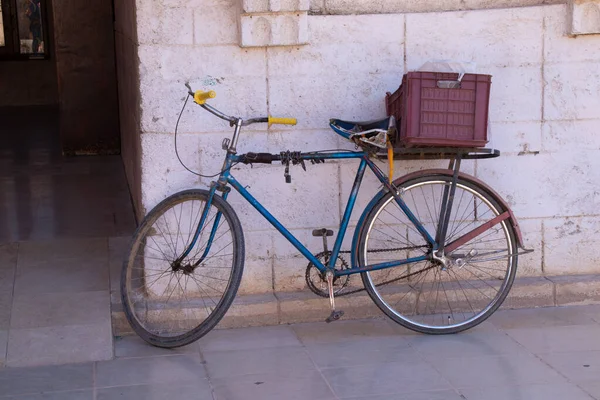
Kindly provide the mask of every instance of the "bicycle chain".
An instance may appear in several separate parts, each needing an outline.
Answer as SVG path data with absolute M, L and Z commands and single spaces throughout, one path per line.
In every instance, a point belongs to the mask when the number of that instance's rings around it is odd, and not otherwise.
M 405 279 L 435 267 L 435 265 L 430 266 L 430 267 L 396 278 L 374 285 L 378 287 Z M 396 248 L 371 250 L 367 253 L 378 253 L 396 251 L 411 250 L 420 248 L 424 248 L 428 247 L 426 244 L 421 246 L 413 246 Z M 340 297 L 361 292 L 366 290 L 365 288 L 361 288 L 346 292 L 336 294 L 336 297 Z M 340 250 L 339 254 L 349 254 L 352 252 L 348 250 L 344 251 Z M 346 261 L 342 259 L 342 262 L 344 266 L 348 265 Z M 313 265 L 310 262 L 307 267 L 307 271 Z M 317 254 L 323 256 L 324 252 Z M 330 256 L 332 252 L 328 252 Z

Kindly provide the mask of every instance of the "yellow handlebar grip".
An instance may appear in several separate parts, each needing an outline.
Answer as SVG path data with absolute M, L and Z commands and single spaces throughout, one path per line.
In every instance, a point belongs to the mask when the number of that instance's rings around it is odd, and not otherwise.
M 272 124 L 292 125 L 296 125 L 298 123 L 297 122 L 296 118 L 278 118 L 270 116 L 268 118 L 268 124 L 269 128 Z
M 211 90 L 211 91 L 204 92 L 204 91 L 199 90 L 194 93 L 194 101 L 198 104 L 200 105 L 205 104 L 206 100 L 217 97 L 216 96 L 216 92 Z

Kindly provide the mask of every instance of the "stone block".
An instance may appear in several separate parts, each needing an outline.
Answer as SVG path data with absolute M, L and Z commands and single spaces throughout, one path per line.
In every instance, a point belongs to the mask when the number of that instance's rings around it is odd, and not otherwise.
M 149 211 L 164 198 L 181 190 L 189 189 L 198 186 L 198 178 L 194 175 L 183 169 L 176 157 L 174 147 L 172 134 L 143 134 L 141 138 L 142 154 L 141 160 L 143 193 L 142 200 L 145 209 Z M 193 170 L 197 170 L 199 163 L 199 148 L 197 135 L 179 135 L 178 140 L 178 146 L 182 160 Z
M 259 295 L 237 296 L 232 305 L 224 317 L 217 326 L 217 329 L 234 328 L 275 325 L 279 324 L 279 312 L 277 299 L 271 294 Z
M 562 63 L 568 60 L 569 62 L 582 61 L 600 61 L 600 53 L 598 49 L 600 46 L 600 36 L 590 35 L 582 35 L 575 38 L 569 35 L 569 24 L 565 16 L 567 13 L 567 5 L 557 5 L 553 6 L 545 7 L 544 57 L 545 63 Z
M 536 152 L 540 152 L 542 145 L 541 141 L 542 133 L 542 122 L 491 122 L 489 125 L 490 130 L 488 147 L 491 147 L 500 150 L 503 155 L 508 154 L 514 154 Z
M 293 12 L 291 13 L 261 14 L 245 14 L 241 16 L 240 27 L 241 41 L 239 46 L 243 47 L 287 46 L 293 46 L 307 44 L 309 39 L 308 34 L 308 17 L 306 12 Z
M 298 118 L 297 129 L 324 129 L 331 118 L 339 118 L 349 120 L 369 120 L 385 117 L 385 107 L 384 100 L 386 91 L 395 91 L 398 87 L 400 76 L 395 73 L 378 73 L 366 74 L 362 72 L 343 74 L 335 74 L 335 71 L 317 76 L 296 76 L 292 79 L 288 76 L 275 76 L 269 79 L 269 102 L 271 106 L 275 104 L 282 115 L 292 115 Z
M 554 295 L 554 283 L 545 278 L 541 277 L 527 277 L 515 279 L 513 286 L 501 308 L 506 309 L 530 308 L 551 306 L 555 306 Z
M 291 167 L 292 180 L 291 184 L 284 183 L 283 170 L 280 166 L 269 168 L 251 168 L 244 167 L 239 170 L 234 171 L 234 175 L 241 184 L 288 229 L 313 228 L 317 225 L 331 226 L 340 223 L 336 212 L 331 212 L 331 208 L 337 210 L 339 191 L 337 166 L 333 164 L 315 165 L 308 165 L 305 173 L 300 166 Z M 271 225 L 247 202 L 238 193 L 232 193 L 229 198 L 245 228 L 260 230 L 271 229 Z
M 530 6 L 560 3 L 563 0 L 325 0 L 325 8 L 328 13 L 335 14 L 374 14 L 381 13 L 385 14 L 392 13 L 428 13 L 446 11 L 493 9 L 498 9 Z
M 596 150 L 600 149 L 600 135 L 596 134 L 600 131 L 600 118 L 595 120 L 567 121 L 548 121 L 543 124 L 542 133 L 542 147 L 543 151 L 550 152 L 579 151 Z
M 600 34 L 600 0 L 568 0 L 568 9 L 569 33 L 573 35 Z
M 542 229 L 542 219 L 517 219 L 521 230 L 525 248 L 535 250 L 531 253 L 518 256 L 518 268 L 517 266 L 518 277 L 533 276 L 539 276 L 543 274 L 542 269 L 542 256 L 543 252 Z
M 238 0 L 228 0 L 215 6 L 196 8 L 193 9 L 194 19 L 194 43 L 205 45 L 228 44 L 237 44 L 239 39 L 238 28 L 239 13 Z
M 544 221 L 544 229 L 545 273 L 552 275 L 583 274 L 596 273 L 600 258 L 596 250 L 596 240 L 600 232 L 600 219 L 596 217 L 573 217 L 571 218 L 557 218 Z
M 269 76 L 290 76 L 307 75 L 313 77 L 317 77 L 327 71 L 334 71 L 339 74 L 352 73 L 363 73 L 361 74 L 390 72 L 397 73 L 399 86 L 403 69 L 403 16 L 393 15 L 376 15 L 372 16 L 315 16 L 310 18 L 311 45 L 300 48 L 272 48 L 268 50 Z M 370 39 L 374 37 L 381 38 L 374 42 Z
M 481 73 L 492 74 L 492 79 L 489 109 L 489 119 L 493 122 L 517 122 L 540 121 L 542 117 L 542 75 L 540 66 L 505 67 L 501 66 L 491 66 L 481 70 Z
M 579 305 L 600 304 L 600 275 L 572 275 L 570 276 L 553 276 L 548 278 L 556 285 L 556 302 L 558 306 Z
M 314 15 L 315 14 L 321 14 L 326 12 L 325 7 L 325 0 L 311 0 L 309 1 L 310 5 L 310 13 Z
M 195 89 L 216 90 L 217 98 L 211 100 L 211 104 L 229 115 L 252 116 L 262 116 L 267 115 L 266 93 L 266 83 L 264 78 L 242 77 L 222 77 L 218 79 L 222 82 L 211 86 L 212 77 L 191 80 L 190 85 Z M 140 88 L 142 93 L 141 106 L 141 132 L 154 132 L 173 133 L 184 102 L 187 95 L 187 90 L 184 85 L 185 80 L 169 82 L 158 80 L 152 82 L 147 75 Z M 219 147 L 224 137 L 231 137 L 233 131 L 229 124 L 200 108 L 190 100 L 179 122 L 178 133 L 219 132 L 227 132 L 213 145 Z
M 141 66 L 140 75 L 142 79 L 147 78 L 158 86 L 157 77 L 167 81 L 180 80 L 178 81 L 193 80 L 204 86 L 216 86 L 225 82 L 228 76 L 234 78 L 251 77 L 265 77 L 266 71 L 265 51 L 261 49 L 241 49 L 237 46 L 231 45 L 225 45 L 205 47 L 199 46 L 189 47 L 179 46 L 148 45 L 139 47 L 138 53 Z
M 378 15 L 334 15 L 312 16 L 309 19 L 310 39 L 310 46 L 328 46 L 334 44 L 363 44 L 365 47 L 370 46 L 377 46 L 384 44 L 402 43 L 404 40 L 404 22 L 405 16 L 397 14 L 386 14 Z M 377 38 L 376 42 L 372 38 Z
M 307 11 L 310 7 L 310 0 L 242 0 L 242 10 L 246 13 L 256 13 L 296 11 Z
M 272 232 L 268 231 L 256 231 L 244 230 L 246 254 L 244 272 L 241 285 L 239 291 L 241 295 L 249 294 L 268 293 L 273 291 L 273 243 Z
M 520 218 L 541 218 L 576 215 L 592 215 L 597 214 L 596 204 L 600 201 L 600 194 L 588 188 L 595 186 L 600 177 L 600 172 L 597 167 L 597 156 L 595 151 L 582 151 L 533 155 L 527 154 L 520 156 L 505 156 L 494 162 L 478 162 L 477 176 L 500 193 L 512 207 L 514 213 Z
M 545 86 L 544 94 L 545 98 L 544 119 L 549 120 L 594 119 L 600 119 L 600 84 L 600 69 L 597 62 L 576 62 L 547 65 L 544 72 Z
M 543 9 L 538 7 L 528 8 L 489 10 L 484 12 L 469 11 L 465 12 L 410 14 L 406 16 L 406 46 L 408 69 L 418 69 L 425 61 L 444 59 L 475 62 L 481 73 L 486 73 L 485 68 L 491 66 L 514 67 L 542 63 L 543 29 Z
M 194 14 L 190 9 L 181 7 L 174 8 L 158 5 L 154 2 L 138 2 L 136 13 L 138 43 L 143 44 L 193 44 L 194 38 Z

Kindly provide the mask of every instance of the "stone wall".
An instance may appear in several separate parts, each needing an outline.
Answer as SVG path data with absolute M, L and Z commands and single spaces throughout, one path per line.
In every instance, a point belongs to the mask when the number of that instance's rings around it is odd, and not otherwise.
M 137 34 L 136 9 L 135 0 L 121 0 L 114 3 L 115 9 L 115 43 L 119 106 L 121 141 L 121 153 L 133 201 L 138 218 L 143 217 L 143 206 L 141 202 L 141 170 L 140 113 L 140 94 L 137 49 L 138 45 Z
M 239 152 L 351 148 L 327 128 L 328 118 L 370 119 L 384 116 L 384 92 L 396 90 L 405 71 L 415 69 L 429 59 L 458 59 L 477 62 L 479 72 L 493 74 L 490 112 L 492 145 L 503 152 L 502 158 L 467 164 L 464 169 L 494 186 L 509 202 L 520 221 L 527 246 L 536 249 L 534 254 L 521 258 L 520 275 L 526 276 L 599 273 L 599 260 L 593 241 L 600 230 L 600 214 L 595 208 L 600 202 L 600 134 L 600 36 L 569 37 L 568 10 L 566 4 L 470 11 L 360 15 L 308 15 L 308 45 L 301 46 L 241 48 L 238 27 L 240 9 L 238 0 L 139 0 L 137 18 L 139 41 L 142 149 L 142 203 L 147 210 L 172 193 L 187 188 L 209 185 L 210 179 L 199 179 L 185 171 L 178 163 L 173 149 L 173 130 L 187 92 L 183 84 L 189 80 L 193 88 L 216 89 L 217 95 L 211 104 L 228 113 L 243 116 L 295 116 L 300 121 L 295 128 L 256 126 L 244 130 L 238 147 Z M 233 174 L 314 252 L 321 251 L 321 241 L 310 236 L 310 230 L 318 226 L 337 230 L 357 165 L 352 162 L 329 163 L 308 167 L 308 171 L 292 168 L 293 184 L 285 184 L 281 165 L 235 168 Z M 230 197 L 246 232 L 247 258 L 242 293 L 302 290 L 306 261 L 234 192 Z M 180 122 L 179 151 L 188 166 L 205 174 L 218 173 L 224 154 L 220 147 L 222 139 L 231 135 L 229 126 L 197 107 L 189 104 Z M 360 211 L 378 187 L 370 175 L 365 181 L 352 221 L 354 227 Z M 444 162 L 398 162 L 396 175 L 422 168 L 445 166 Z M 544 3 L 520 1 L 519 5 Z M 422 2 L 394 2 L 414 5 Z M 324 0 L 329 7 L 337 2 Z

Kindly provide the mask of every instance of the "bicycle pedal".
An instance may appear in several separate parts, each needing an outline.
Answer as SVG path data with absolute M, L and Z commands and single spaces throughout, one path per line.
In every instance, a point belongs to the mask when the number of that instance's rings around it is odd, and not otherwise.
M 328 237 L 333 236 L 334 234 L 333 230 L 329 230 L 325 228 L 321 228 L 323 229 L 316 229 L 312 231 L 312 236 L 319 237 L 327 236 Z
M 330 323 L 338 320 L 344 315 L 344 311 L 340 310 L 338 311 L 332 311 L 330 315 L 325 321 L 326 323 Z

